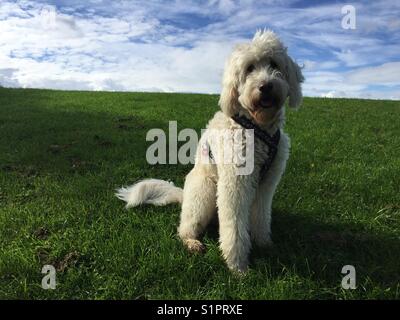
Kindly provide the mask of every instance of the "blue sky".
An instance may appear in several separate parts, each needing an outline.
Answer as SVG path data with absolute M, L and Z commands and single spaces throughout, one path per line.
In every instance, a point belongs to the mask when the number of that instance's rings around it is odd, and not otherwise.
M 343 1 L 243 0 L 210 0 L 199 1 L 187 0 L 165 1 L 104 1 L 100 0 L 82 1 L 71 0 L 39 1 L 16 1 L 0 0 L 0 85 L 10 87 L 25 87 L 91 90 L 148 91 L 219 93 L 224 62 L 235 44 L 249 40 L 257 29 L 268 28 L 274 30 L 288 47 L 290 55 L 302 66 L 305 77 L 304 92 L 305 96 L 354 97 L 400 100 L 400 1 Z M 356 11 L 356 29 L 342 29 L 343 5 L 353 5 Z

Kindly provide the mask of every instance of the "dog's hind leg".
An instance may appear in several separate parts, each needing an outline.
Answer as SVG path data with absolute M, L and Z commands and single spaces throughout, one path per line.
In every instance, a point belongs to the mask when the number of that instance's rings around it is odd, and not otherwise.
M 204 246 L 198 239 L 216 212 L 216 186 L 213 180 L 198 168 L 194 168 L 187 176 L 186 179 L 183 194 L 182 210 L 180 224 L 178 228 L 178 233 L 183 242 L 191 252 L 200 252 L 204 250 Z

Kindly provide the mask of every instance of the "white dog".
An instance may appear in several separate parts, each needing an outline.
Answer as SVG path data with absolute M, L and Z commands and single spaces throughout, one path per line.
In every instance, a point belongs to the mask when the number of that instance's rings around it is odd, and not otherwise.
M 237 46 L 228 61 L 225 68 L 219 105 L 222 111 L 217 112 L 211 120 L 199 143 L 195 165 L 186 178 L 183 190 L 168 182 L 154 179 L 144 180 L 130 187 L 118 190 L 117 196 L 127 202 L 127 208 L 144 203 L 163 205 L 174 202 L 182 202 L 182 210 L 178 232 L 184 244 L 192 251 L 202 251 L 204 247 L 199 238 L 214 215 L 218 213 L 220 240 L 220 247 L 227 264 L 231 270 L 242 272 L 247 270 L 252 238 L 257 245 L 264 246 L 271 244 L 271 207 L 273 195 L 284 171 L 289 154 L 289 138 L 283 131 L 285 116 L 284 104 L 287 98 L 289 106 L 298 107 L 302 102 L 301 82 L 304 81 L 300 68 L 287 54 L 287 50 L 273 31 L 257 31 L 251 42 Z M 239 130 L 244 128 L 254 129 L 254 169 L 251 174 L 237 175 L 237 165 L 233 163 L 204 162 L 198 161 L 204 152 L 201 146 L 208 145 L 211 151 L 211 158 L 222 154 L 221 145 L 214 142 L 207 133 L 210 129 Z

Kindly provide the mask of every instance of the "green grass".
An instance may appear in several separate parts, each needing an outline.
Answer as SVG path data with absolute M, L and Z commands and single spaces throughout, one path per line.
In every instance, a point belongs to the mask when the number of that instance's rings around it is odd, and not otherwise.
M 306 98 L 299 112 L 288 111 L 286 129 L 292 140 L 292 149 L 286 172 L 273 202 L 273 239 L 276 247 L 268 250 L 254 249 L 251 255 L 251 270 L 245 277 L 236 277 L 228 271 L 220 255 L 216 229 L 212 228 L 204 235 L 208 251 L 203 255 L 191 255 L 186 252 L 176 235 L 180 206 L 155 207 L 145 206 L 127 211 L 121 201 L 114 197 L 115 188 L 148 177 L 171 179 L 181 186 L 192 165 L 148 165 L 145 158 L 146 149 L 152 143 L 145 140 L 146 132 L 152 128 L 168 129 L 168 120 L 178 120 L 178 130 L 189 127 L 200 130 L 217 110 L 217 95 L 138 93 L 68 92 L 42 90 L 0 89 L 0 298 L 15 299 L 229 299 L 351 299 L 400 298 L 400 102 L 392 101 Z M 56 290 L 42 290 L 41 285 L 43 264 L 54 264 L 58 269 Z M 355 265 L 357 273 L 357 290 L 341 289 L 342 265 Z

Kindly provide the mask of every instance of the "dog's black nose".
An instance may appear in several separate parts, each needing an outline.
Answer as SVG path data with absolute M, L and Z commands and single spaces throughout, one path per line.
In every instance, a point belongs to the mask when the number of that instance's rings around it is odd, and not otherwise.
M 260 90 L 262 94 L 268 94 L 272 91 L 273 87 L 273 83 L 271 82 L 269 82 L 265 84 L 260 87 L 259 90 Z

